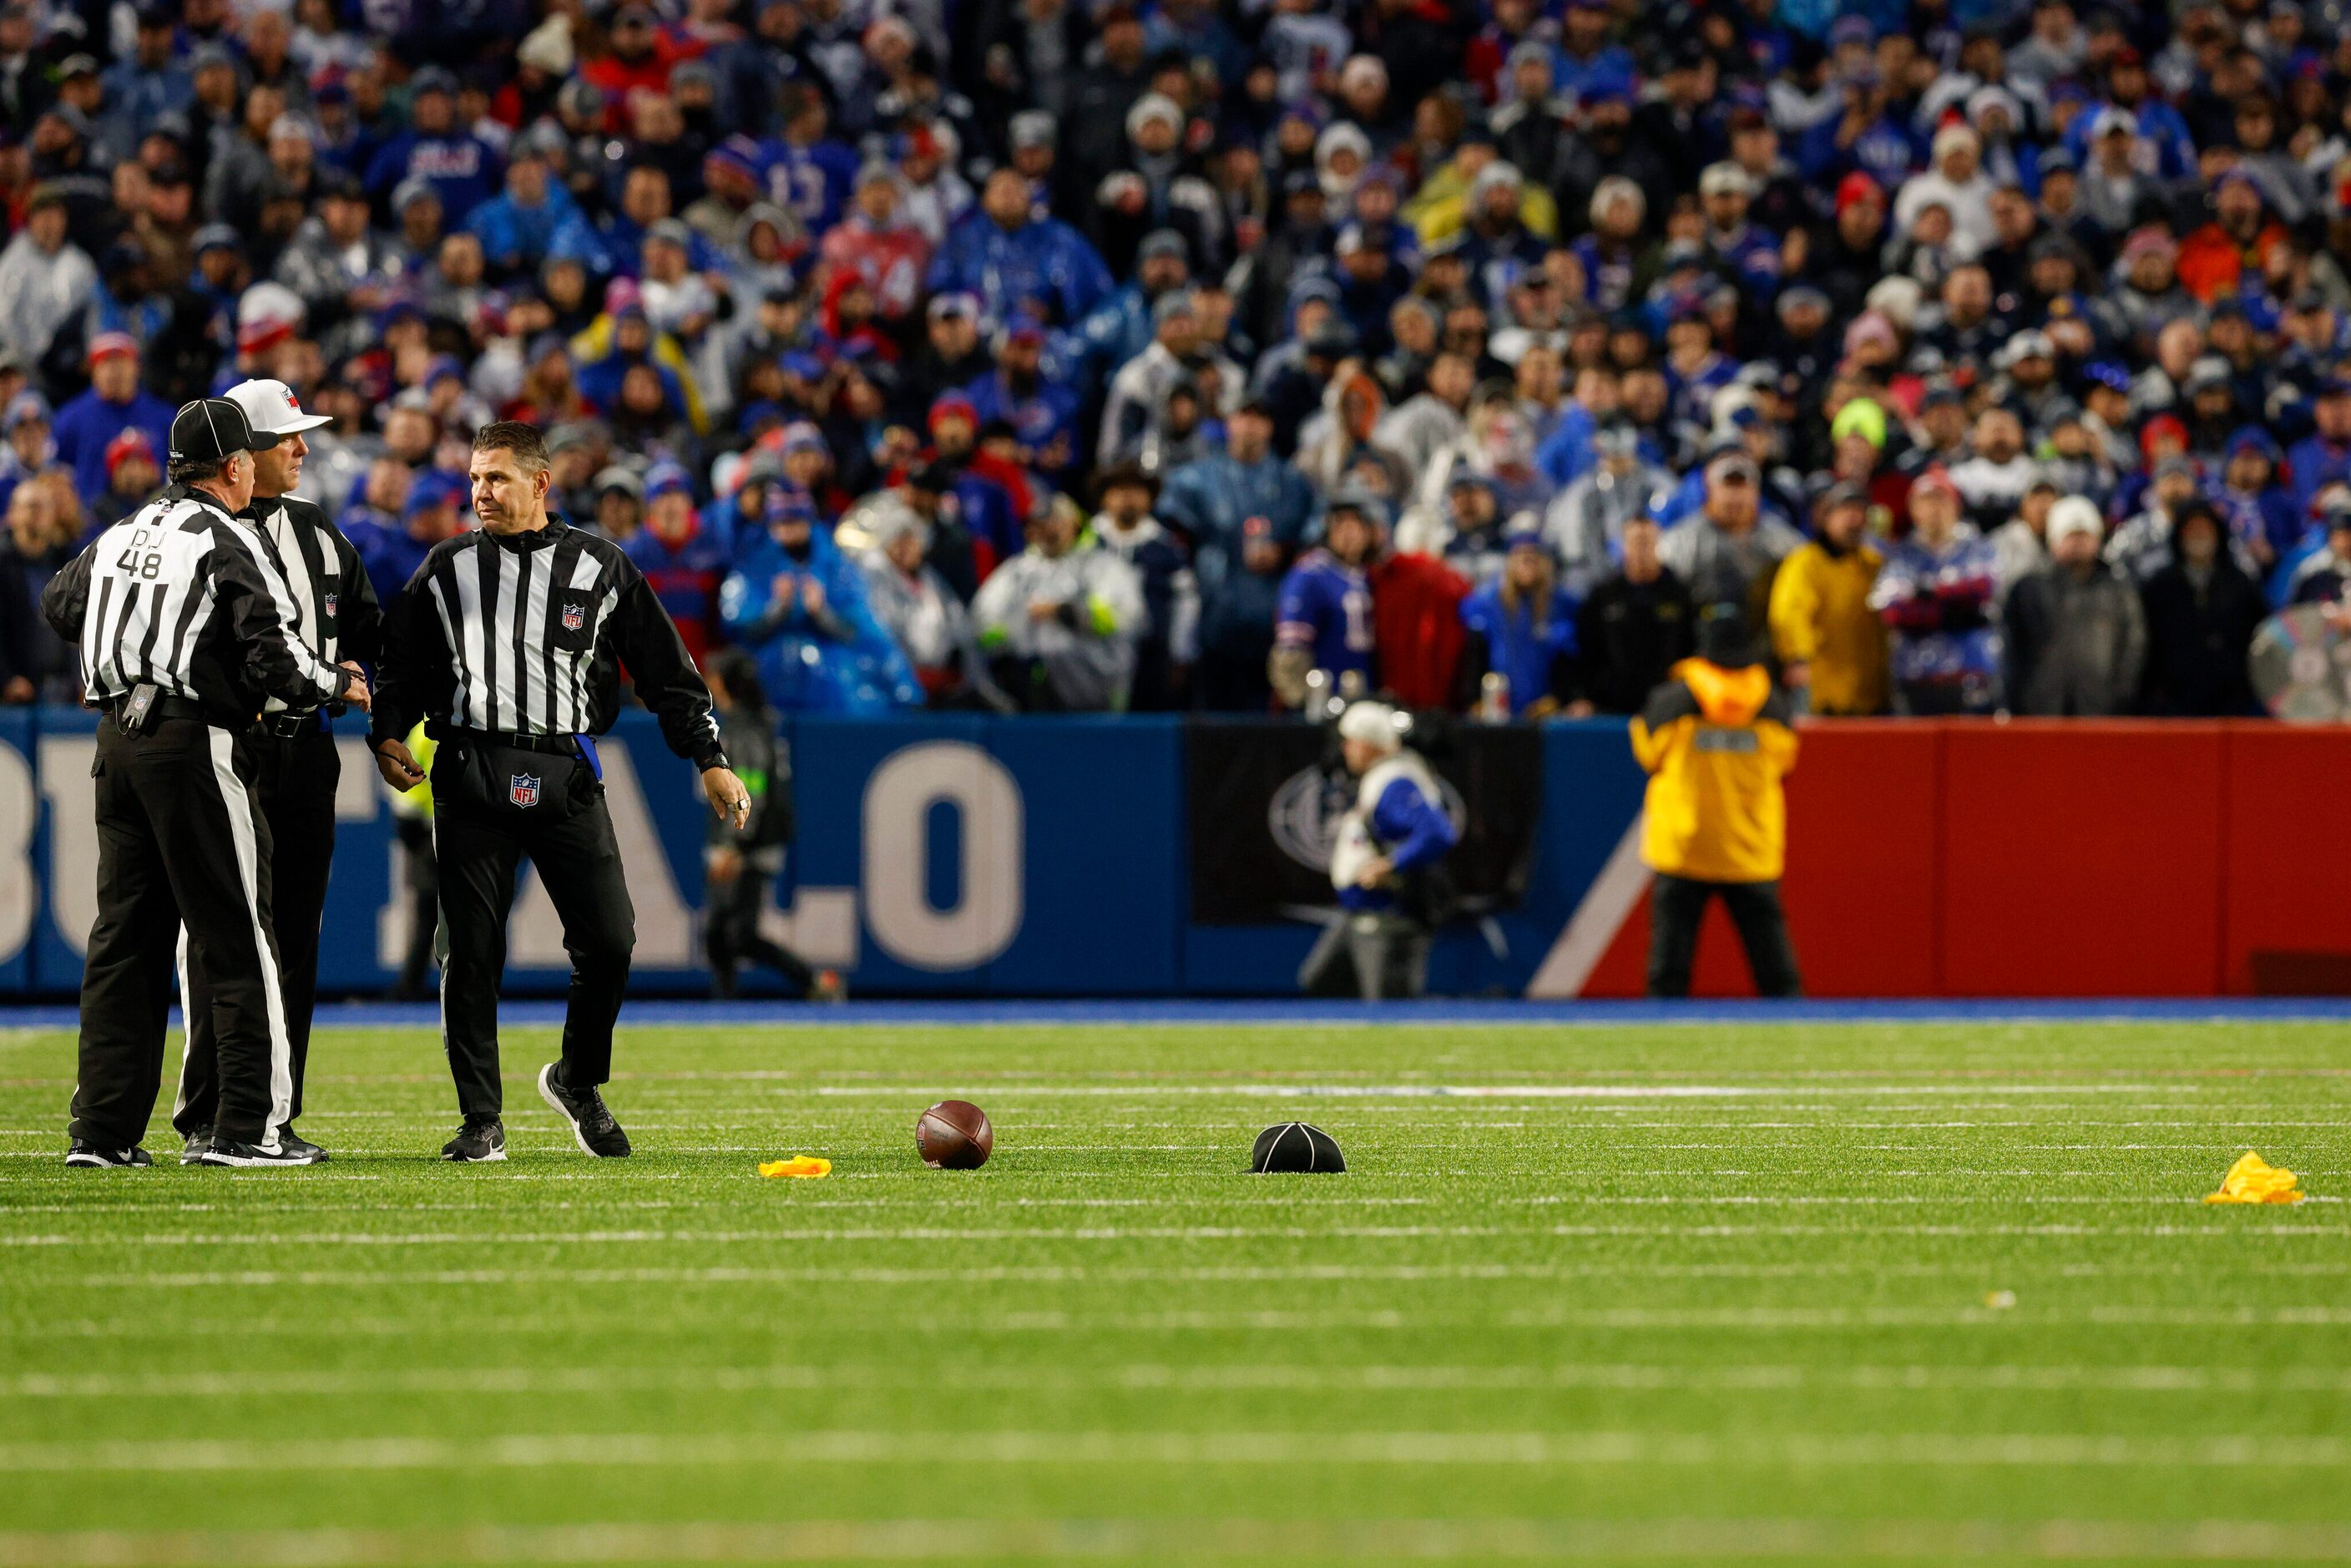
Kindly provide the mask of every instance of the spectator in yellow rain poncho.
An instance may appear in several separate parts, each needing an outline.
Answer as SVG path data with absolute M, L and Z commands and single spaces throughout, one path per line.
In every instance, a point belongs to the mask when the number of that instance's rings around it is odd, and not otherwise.
M 1860 486 L 1845 483 L 1830 489 L 1819 507 L 1819 537 L 1790 554 L 1775 574 L 1770 596 L 1769 628 L 1787 687 L 1807 694 L 1810 712 L 1820 715 L 1868 716 L 1886 712 L 1890 699 L 1886 628 L 1868 599 L 1884 560 L 1867 533 L 1869 497 Z
M 1647 991 L 1654 998 L 1685 998 L 1689 990 L 1699 925 L 1709 901 L 1721 896 L 1741 937 L 1758 992 L 1768 997 L 1797 996 L 1801 982 L 1778 889 L 1784 864 L 1786 821 L 1782 779 L 1793 767 L 1798 748 L 1788 702 L 1754 653 L 1741 600 L 1718 592 L 1698 610 L 1698 654 L 1676 664 L 1629 728 L 1634 754 L 1650 778 L 1645 799 L 1641 854 L 1654 876 Z

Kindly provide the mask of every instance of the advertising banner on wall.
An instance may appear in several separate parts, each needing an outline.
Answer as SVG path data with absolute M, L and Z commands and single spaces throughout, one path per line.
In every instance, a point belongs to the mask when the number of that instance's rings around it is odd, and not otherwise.
M 2351 727 L 2126 721 L 1807 723 L 1789 789 L 1790 853 L 1783 890 L 1807 993 L 1815 996 L 2104 996 L 2337 991 L 2351 974 L 2351 905 L 2309 872 L 2309 825 L 2334 810 L 2351 757 Z M 799 830 L 762 925 L 814 963 L 841 969 L 856 995 L 1290 997 L 1331 896 L 1316 847 L 1350 797 L 1322 771 L 1322 739 L 1303 726 L 1156 716 L 1021 718 L 941 716 L 882 722 L 789 719 Z M 1643 785 L 1620 719 L 1459 728 L 1430 752 L 1466 831 L 1454 870 L 1468 905 L 1438 933 L 1429 988 L 1447 996 L 1623 997 L 1641 991 L 1650 879 L 1638 856 Z M 91 715 L 47 707 L 0 711 L 0 998 L 72 999 L 97 904 Z M 607 793 L 635 912 L 634 994 L 705 996 L 703 852 L 709 818 L 691 767 L 668 753 L 650 716 L 629 713 L 602 747 Z M 339 737 L 338 837 L 320 946 L 323 997 L 382 997 L 396 977 L 412 931 L 406 852 L 355 723 Z M 559 923 L 535 872 L 523 873 L 509 929 L 508 994 L 560 994 L 568 974 Z M 1719 908 L 1699 946 L 1699 994 L 1739 995 L 1748 988 L 1737 945 Z M 2095 797 L 2101 810 L 2056 835 L 2018 832 L 2016 801 Z M 747 994 L 778 995 L 779 981 L 747 975 Z

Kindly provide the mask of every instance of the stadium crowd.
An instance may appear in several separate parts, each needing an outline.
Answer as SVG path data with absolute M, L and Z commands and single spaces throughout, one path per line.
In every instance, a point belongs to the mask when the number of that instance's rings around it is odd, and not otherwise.
M 337 518 L 388 601 L 433 543 L 465 527 L 469 434 L 499 416 L 546 429 L 562 515 L 625 543 L 702 657 L 737 645 L 783 709 L 1262 709 L 1300 700 L 1316 671 L 1422 704 L 1531 715 L 1632 712 L 1690 643 L 1694 604 L 1742 600 L 1782 679 L 1818 713 L 2247 714 L 2247 643 L 2274 606 L 2341 598 L 2351 571 L 2350 11 L 2333 0 L 8 0 L 0 6 L 0 700 L 73 700 L 77 671 L 32 606 L 77 544 L 156 491 L 173 405 L 249 376 L 275 377 L 336 423 L 313 434 L 302 490 Z

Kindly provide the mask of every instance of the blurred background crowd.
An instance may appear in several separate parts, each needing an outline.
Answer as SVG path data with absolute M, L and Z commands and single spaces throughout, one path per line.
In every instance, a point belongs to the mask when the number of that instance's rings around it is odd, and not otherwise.
M 2351 572 L 2351 18 L 2337 0 L 11 0 L 0 8 L 0 700 L 74 700 L 74 663 L 33 612 L 41 585 L 83 540 L 156 492 L 173 405 L 246 377 L 276 377 L 321 413 L 300 491 L 335 517 L 389 600 L 434 543 L 466 527 L 468 435 L 498 416 L 546 429 L 562 515 L 625 542 L 701 656 L 737 646 L 783 709 L 1270 710 L 1328 683 L 1495 716 L 1632 711 L 1692 643 L 1693 605 L 1739 600 L 1780 678 L 1817 713 L 2252 714 L 2246 646 L 2275 607 L 2340 599 Z

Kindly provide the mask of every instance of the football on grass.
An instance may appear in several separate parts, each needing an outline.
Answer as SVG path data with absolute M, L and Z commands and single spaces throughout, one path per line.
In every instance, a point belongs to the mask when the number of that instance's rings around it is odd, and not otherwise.
M 973 1169 L 984 1165 L 993 1150 L 993 1131 L 987 1117 L 977 1105 L 959 1100 L 946 1100 L 928 1107 L 918 1120 L 915 1135 L 918 1151 L 925 1164 L 932 1168 Z

